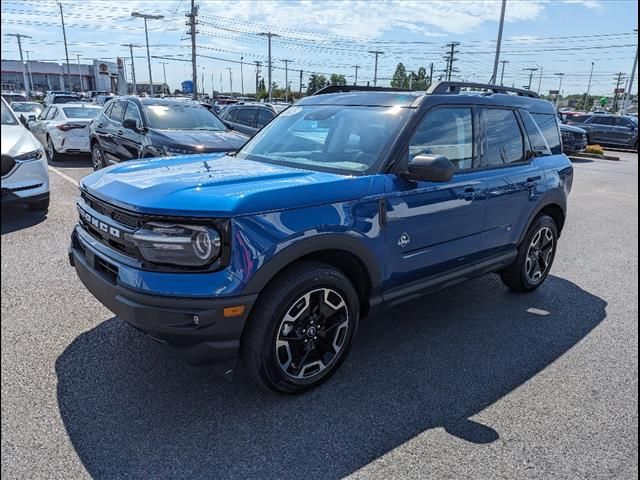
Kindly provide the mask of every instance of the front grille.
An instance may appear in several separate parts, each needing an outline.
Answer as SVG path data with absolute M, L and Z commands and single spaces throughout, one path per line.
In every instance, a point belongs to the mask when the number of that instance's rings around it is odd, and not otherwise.
M 13 157 L 12 157 L 8 155 L 2 155 L 1 158 L 1 165 L 0 170 L 1 176 L 4 176 L 8 174 L 14 167 L 16 163 Z
M 87 205 L 97 212 L 111 218 L 118 223 L 125 225 L 132 228 L 136 228 L 142 226 L 142 222 L 137 217 L 109 205 L 92 197 L 84 192 L 82 192 L 81 195 Z

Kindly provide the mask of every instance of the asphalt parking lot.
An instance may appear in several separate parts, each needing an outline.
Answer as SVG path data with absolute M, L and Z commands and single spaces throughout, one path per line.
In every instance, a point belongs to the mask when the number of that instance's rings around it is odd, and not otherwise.
M 46 217 L 17 209 L 2 212 L 2 478 L 344 478 L 556 478 L 638 478 L 638 156 L 620 152 L 621 162 L 577 160 L 569 215 L 551 276 L 542 288 L 529 295 L 510 294 L 495 275 L 453 287 L 364 321 L 348 360 L 328 384 L 301 397 L 282 397 L 258 391 L 241 372 L 230 383 L 205 368 L 188 367 L 107 311 L 85 290 L 66 260 L 67 243 L 77 214 L 73 203 L 78 191 L 73 182 L 91 171 L 88 159 L 56 161 L 51 177 L 52 205 Z

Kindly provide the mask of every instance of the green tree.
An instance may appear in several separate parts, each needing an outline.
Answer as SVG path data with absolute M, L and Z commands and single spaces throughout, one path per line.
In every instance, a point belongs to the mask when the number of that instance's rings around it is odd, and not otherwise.
M 396 88 L 408 88 L 408 84 L 409 82 L 405 67 L 404 67 L 403 63 L 399 62 L 397 66 L 392 78 L 391 83 L 391 87 Z
M 310 75 L 307 87 L 307 95 L 310 95 L 323 88 L 328 84 L 326 77 L 323 75 L 314 73 Z
M 268 95 L 264 79 L 262 77 L 259 81 L 258 86 L 258 91 L 256 97 L 257 100 L 268 97 Z
M 343 86 L 347 84 L 346 77 L 342 74 L 335 74 L 335 73 L 330 75 L 330 85 L 334 85 Z

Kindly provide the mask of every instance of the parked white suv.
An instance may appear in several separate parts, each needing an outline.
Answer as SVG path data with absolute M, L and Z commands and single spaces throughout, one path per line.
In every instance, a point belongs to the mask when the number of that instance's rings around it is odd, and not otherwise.
M 4 99 L 1 99 L 1 199 L 2 205 L 13 203 L 26 204 L 29 208 L 37 210 L 47 210 L 49 205 L 49 180 L 46 156 L 41 144 L 18 120 Z

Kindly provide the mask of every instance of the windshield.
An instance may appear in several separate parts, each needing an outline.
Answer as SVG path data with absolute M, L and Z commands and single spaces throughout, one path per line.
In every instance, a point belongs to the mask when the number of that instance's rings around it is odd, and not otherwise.
M 144 104 L 143 107 L 148 119 L 150 127 L 156 129 L 181 130 L 193 130 L 222 131 L 226 130 L 224 124 L 212 113 L 203 106 L 196 104 L 192 105 L 186 104 Z
M 88 119 L 94 119 L 101 110 L 101 107 L 67 107 L 63 109 L 64 113 L 67 118 Z
M 283 112 L 256 135 L 237 153 L 237 157 L 310 169 L 337 171 L 343 173 L 359 173 L 370 172 L 379 164 L 399 130 L 405 123 L 411 112 L 408 108 L 394 107 L 327 106 L 292 106 Z
M 11 106 L 14 112 L 33 112 L 38 113 L 42 111 L 43 109 L 42 105 L 34 103 L 18 102 L 14 102 Z
M 1 103 L 1 125 L 14 125 L 18 124 L 17 120 L 16 120 L 7 104 L 3 100 Z

